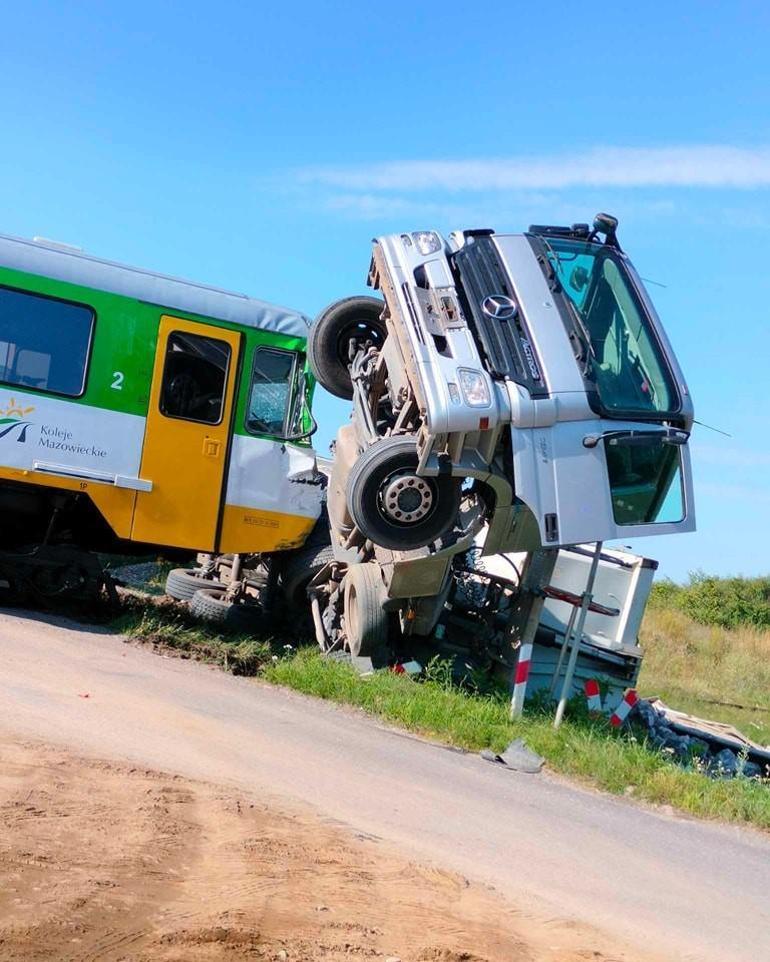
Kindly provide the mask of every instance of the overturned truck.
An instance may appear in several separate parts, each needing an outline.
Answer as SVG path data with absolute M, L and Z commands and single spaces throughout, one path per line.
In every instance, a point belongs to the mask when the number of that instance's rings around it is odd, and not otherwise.
M 685 380 L 644 285 L 617 241 L 617 220 L 601 213 L 592 225 L 534 226 L 523 234 L 498 234 L 490 230 L 455 231 L 447 240 L 431 230 L 375 238 L 368 282 L 383 297 L 351 297 L 334 303 L 315 320 L 308 341 L 308 356 L 315 378 L 334 395 L 353 400 L 352 419 L 337 432 L 328 473 L 328 507 L 333 558 L 309 583 L 316 634 L 321 647 L 388 659 L 398 647 L 438 639 L 452 600 L 468 577 L 486 579 L 486 648 L 506 671 L 515 671 L 516 652 L 537 627 L 561 547 L 695 529 L 689 447 L 694 411 Z M 522 561 L 508 578 L 485 570 L 484 558 L 521 553 Z

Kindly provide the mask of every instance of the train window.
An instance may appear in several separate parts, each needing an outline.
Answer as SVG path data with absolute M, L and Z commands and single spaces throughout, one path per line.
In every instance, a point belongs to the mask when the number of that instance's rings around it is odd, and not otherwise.
M 259 347 L 255 350 L 246 421 L 246 427 L 251 433 L 272 435 L 279 438 L 287 436 L 295 382 L 296 353 L 272 348 Z
M 90 307 L 14 289 L 0 287 L 0 382 L 16 385 L 23 389 L 38 390 L 71 397 L 81 397 L 85 388 L 86 370 L 94 323 L 94 313 Z
M 175 331 L 170 334 L 167 342 L 160 402 L 160 409 L 164 416 L 208 424 L 219 424 L 222 419 L 228 372 L 232 349 L 228 343 L 221 340 L 186 332 Z

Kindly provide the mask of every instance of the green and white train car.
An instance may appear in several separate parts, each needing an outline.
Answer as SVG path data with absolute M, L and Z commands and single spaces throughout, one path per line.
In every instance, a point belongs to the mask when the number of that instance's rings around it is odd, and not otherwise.
M 133 543 L 217 553 L 271 553 L 301 545 L 319 517 L 323 496 L 310 435 L 310 384 L 304 359 L 308 322 L 304 315 L 245 296 L 101 260 L 59 245 L 0 236 L 0 550 L 7 552 L 43 543 L 70 543 L 90 549 L 119 550 Z

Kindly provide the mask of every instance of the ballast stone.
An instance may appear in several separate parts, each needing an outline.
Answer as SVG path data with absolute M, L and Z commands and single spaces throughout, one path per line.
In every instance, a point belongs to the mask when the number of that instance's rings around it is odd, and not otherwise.
M 643 725 L 647 730 L 647 740 L 651 746 L 673 757 L 687 768 L 695 764 L 712 777 L 728 779 L 738 777 L 754 779 L 762 776 L 761 766 L 742 757 L 728 747 L 714 752 L 706 739 L 691 735 L 679 734 L 662 713 L 648 700 L 639 700 L 634 708 L 630 718 Z

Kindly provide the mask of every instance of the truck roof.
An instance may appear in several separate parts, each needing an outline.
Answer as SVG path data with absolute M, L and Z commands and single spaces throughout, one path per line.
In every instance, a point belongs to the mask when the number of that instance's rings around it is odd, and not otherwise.
M 310 323 L 307 317 L 299 312 L 240 294 L 91 256 L 76 249 L 43 240 L 31 240 L 0 234 L 0 266 L 129 297 L 170 309 L 183 311 L 255 328 L 265 329 L 293 337 L 307 338 Z

